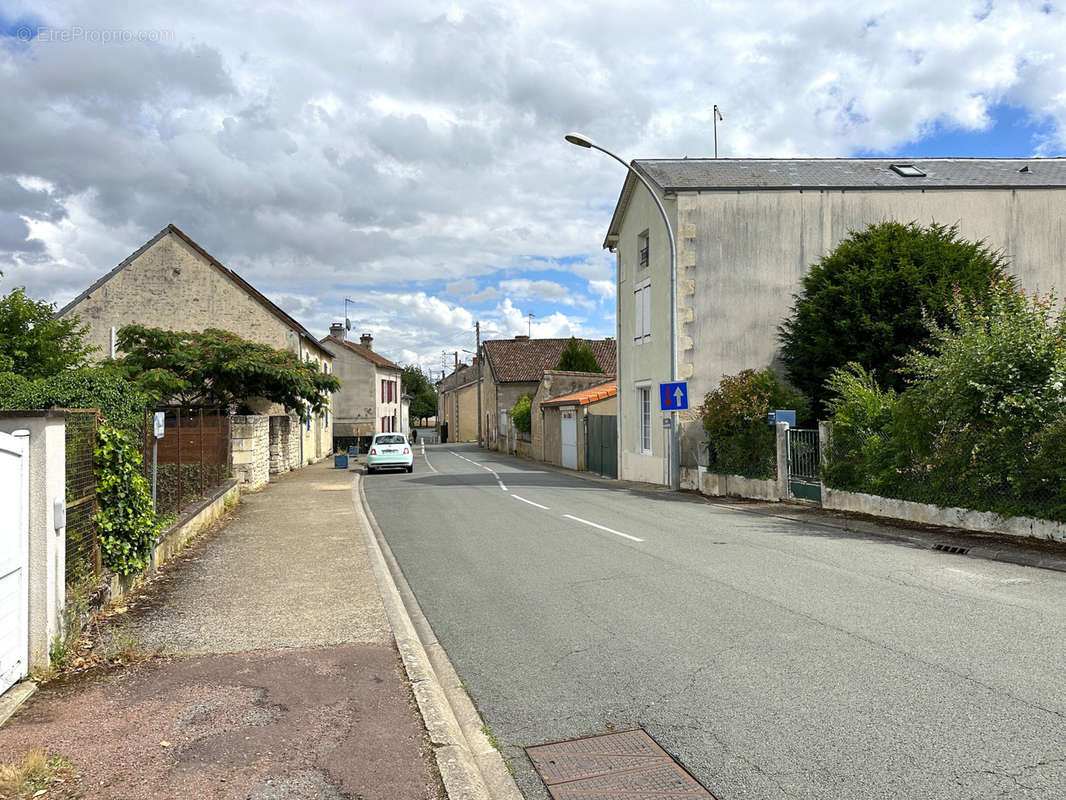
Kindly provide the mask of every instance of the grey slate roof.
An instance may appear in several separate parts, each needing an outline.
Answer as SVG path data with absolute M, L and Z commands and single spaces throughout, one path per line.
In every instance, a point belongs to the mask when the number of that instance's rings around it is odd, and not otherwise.
M 638 159 L 632 163 L 665 191 L 689 191 L 703 189 L 834 188 L 989 188 L 993 187 L 1028 188 L 1053 186 L 1066 187 L 1066 158 L 995 159 L 957 158 L 895 158 L 891 159 Z M 891 169 L 893 164 L 911 164 L 927 174 L 923 177 L 903 177 Z

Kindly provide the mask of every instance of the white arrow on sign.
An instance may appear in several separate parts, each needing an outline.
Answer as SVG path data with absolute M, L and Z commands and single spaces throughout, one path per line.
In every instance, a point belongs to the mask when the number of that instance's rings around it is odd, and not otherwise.
M 680 405 L 684 396 L 684 394 L 680 387 L 677 387 L 674 392 L 675 400 L 675 405 Z

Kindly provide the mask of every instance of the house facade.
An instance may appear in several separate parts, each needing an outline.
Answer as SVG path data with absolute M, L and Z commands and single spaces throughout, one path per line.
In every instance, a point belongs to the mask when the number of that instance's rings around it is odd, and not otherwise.
M 1048 159 L 677 159 L 633 161 L 633 166 L 653 184 L 674 229 L 677 254 L 676 333 L 679 380 L 688 381 L 690 406 L 694 406 L 726 376 L 747 368 L 780 367 L 777 332 L 808 269 L 852 231 L 885 221 L 957 224 L 960 235 L 1003 251 L 1021 285 L 1033 291 L 1047 291 L 1062 283 L 1061 253 L 1066 252 L 1066 160 Z M 646 189 L 630 173 L 624 184 L 603 245 L 617 254 L 618 383 L 621 479 L 667 484 L 668 431 L 662 427 L 658 385 L 671 379 L 670 292 L 670 251 L 661 217 Z M 704 434 L 695 410 L 681 413 L 681 456 L 683 485 L 690 484 Z
M 481 345 L 483 433 L 484 445 L 490 449 L 505 450 L 515 447 L 519 437 L 515 435 L 509 413 L 518 398 L 526 394 L 536 396 L 546 370 L 554 370 L 569 339 L 531 339 L 527 336 L 517 336 L 512 339 L 483 341 Z M 616 348 L 614 339 L 577 340 L 590 347 L 605 378 L 615 375 Z M 539 417 L 539 406 L 533 405 L 531 421 Z M 537 451 L 530 438 L 531 455 Z
M 76 314 L 88 330 L 85 342 L 98 348 L 94 356 L 100 360 L 115 356 L 115 336 L 121 327 L 131 324 L 185 331 L 200 331 L 211 328 L 230 331 L 245 339 L 280 349 L 287 349 L 324 372 L 332 372 L 333 355 L 308 330 L 234 272 L 222 264 L 177 227 L 170 224 L 58 312 L 62 319 Z M 290 427 L 300 426 L 299 449 L 301 463 L 309 463 L 330 454 L 332 446 L 329 408 L 299 424 L 293 414 Z M 275 417 L 286 416 L 285 410 L 278 405 L 251 401 L 254 412 Z
M 478 397 L 479 383 L 476 357 L 473 364 L 460 364 L 449 374 L 436 383 L 438 398 L 437 422 L 443 437 L 446 424 L 448 442 L 476 442 L 478 438 Z
M 403 406 L 402 368 L 373 349 L 373 336 L 368 333 L 362 334 L 359 343 L 344 340 L 344 325 L 335 322 L 330 329 L 330 335 L 320 341 L 334 353 L 334 371 L 343 384 L 333 397 L 335 443 L 338 448 L 345 448 L 358 439 L 366 439 L 378 433 L 394 431 L 408 433 L 408 418 Z

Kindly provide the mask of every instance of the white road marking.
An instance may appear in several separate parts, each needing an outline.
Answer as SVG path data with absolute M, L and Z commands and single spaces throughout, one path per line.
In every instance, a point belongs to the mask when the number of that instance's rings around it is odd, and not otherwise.
M 491 473 L 496 480 L 500 488 L 504 491 L 508 491 L 506 487 L 496 472 L 490 468 L 478 462 L 474 461 L 459 454 L 454 451 L 448 451 L 452 454 Z
M 549 507 L 540 504 L 526 499 L 514 494 L 510 494 L 513 498 L 520 501 L 544 510 L 550 510 Z
M 423 450 L 422 454 L 426 462 L 426 464 L 434 473 L 438 473 L 438 471 L 430 462 L 428 457 L 425 453 L 423 444 Z
M 643 539 L 629 535 L 596 523 L 568 514 L 563 514 L 564 517 L 581 523 L 622 537 L 637 542 L 643 542 Z

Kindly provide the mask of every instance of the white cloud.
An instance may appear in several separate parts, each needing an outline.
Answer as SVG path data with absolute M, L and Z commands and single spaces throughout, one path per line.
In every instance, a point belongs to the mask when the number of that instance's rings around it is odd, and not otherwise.
M 377 4 L 261 5 L 252 13 L 199 0 L 171 6 L 110 6 L 69 0 L 6 10 L 49 26 L 170 32 L 163 42 L 118 44 L 0 40 L 0 69 L 7 97 L 28 99 L 0 105 L 0 266 L 5 286 L 24 284 L 36 295 L 63 303 L 171 221 L 268 294 L 318 299 L 322 307 L 299 305 L 307 325 L 327 324 L 345 293 L 380 298 L 390 306 L 373 316 L 395 352 L 433 353 L 433 336 L 466 336 L 472 308 L 497 302 L 495 325 L 521 333 L 507 321 L 520 303 L 546 302 L 568 310 L 606 307 L 614 260 L 599 247 L 624 175 L 621 166 L 602 155 L 565 144 L 562 133 L 580 129 L 627 158 L 712 154 L 711 107 L 719 103 L 726 118 L 718 127 L 721 156 L 847 155 L 861 149 L 892 149 L 941 127 L 986 128 L 995 105 L 1012 104 L 1047 127 L 1024 150 L 1051 156 L 1066 149 L 1066 16 L 1061 9 L 1020 0 L 965 6 L 904 0 L 876 5 L 821 1 L 702 5 L 635 0 L 619 15 L 613 3 L 456 2 L 445 9 L 427 0 Z M 611 321 L 583 322 L 560 311 L 534 321 L 534 331 L 613 326 Z M 557 291 L 564 282 L 527 274 L 556 269 L 580 277 L 589 294 Z M 437 280 L 463 305 L 436 304 L 419 289 Z

